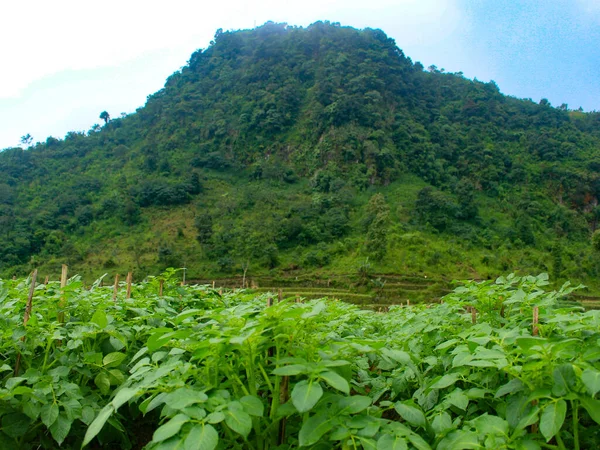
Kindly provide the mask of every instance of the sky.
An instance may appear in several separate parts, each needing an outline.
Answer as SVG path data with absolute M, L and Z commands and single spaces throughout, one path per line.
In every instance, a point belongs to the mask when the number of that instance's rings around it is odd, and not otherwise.
M 413 60 L 451 72 L 462 71 L 466 77 L 485 81 L 494 80 L 505 94 L 537 101 L 546 97 L 555 107 L 565 103 L 572 109 L 600 110 L 600 0 L 305 0 L 298 2 L 279 0 L 224 0 L 213 2 L 194 0 L 106 0 L 95 2 L 76 0 L 20 0 L 3 3 L 0 22 L 0 149 L 20 145 L 20 136 L 30 133 L 36 141 L 45 141 L 48 136 L 63 138 L 68 131 L 86 131 L 101 121 L 98 114 L 105 110 L 115 117 L 124 112 L 129 114 L 145 104 L 147 96 L 162 88 L 167 77 L 184 66 L 194 51 L 208 46 L 217 29 L 229 30 L 246 29 L 271 21 L 306 26 L 318 20 L 326 20 L 360 28 L 381 28 Z

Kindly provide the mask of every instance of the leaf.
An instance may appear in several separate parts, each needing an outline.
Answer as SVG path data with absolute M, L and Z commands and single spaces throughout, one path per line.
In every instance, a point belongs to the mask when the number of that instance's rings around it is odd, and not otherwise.
M 593 399 L 588 397 L 580 396 L 579 399 L 581 404 L 585 409 L 593 420 L 600 425 L 600 400 Z
M 258 417 L 262 417 L 264 413 L 264 405 L 258 397 L 249 395 L 250 396 L 245 396 L 240 399 L 240 403 L 243 405 L 245 411 L 250 415 Z
M 272 374 L 279 376 L 291 376 L 300 374 L 309 373 L 310 372 L 306 365 L 298 364 L 289 365 L 277 368 L 273 370 Z
M 105 329 L 108 324 L 108 320 L 106 315 L 105 312 L 100 309 L 97 309 L 91 319 L 91 323 L 98 325 L 100 329 Z
M 457 430 L 450 433 L 442 439 L 436 448 L 436 450 L 453 450 L 476 449 L 482 448 L 479 443 L 477 434 L 471 431 Z
M 94 382 L 95 384 L 103 395 L 107 395 L 109 393 L 110 389 L 110 382 L 109 378 L 107 374 L 103 372 L 101 372 L 95 377 Z
M 510 380 L 510 381 L 499 388 L 495 395 L 495 398 L 499 398 L 503 396 L 508 394 L 512 394 L 523 390 L 524 386 L 520 379 L 515 378 Z
M 45 404 L 42 408 L 40 414 L 41 419 L 43 424 L 49 428 L 56 420 L 59 414 L 59 407 L 55 402 L 50 404 Z
M 31 422 L 29 418 L 24 414 L 20 413 L 10 413 L 3 416 L 1 421 L 2 427 L 2 431 L 7 435 L 13 438 L 19 438 L 24 435 L 25 435 L 29 428 Z
M 161 442 L 173 436 L 178 433 L 183 425 L 191 419 L 185 414 L 178 414 L 155 430 L 153 437 L 152 442 L 156 443 Z
M 453 428 L 451 417 L 448 413 L 444 411 L 440 414 L 436 415 L 431 422 L 431 426 L 437 435 L 447 432 Z
M 249 414 L 242 409 L 234 408 L 230 408 L 227 409 L 225 417 L 225 423 L 234 431 L 242 436 L 247 437 L 250 432 L 252 428 L 252 420 Z
M 116 412 L 120 406 L 121 406 L 132 398 L 137 394 L 137 389 L 133 388 L 123 388 L 119 390 L 112 401 L 112 404 Z
M 405 450 L 408 448 L 407 443 L 404 437 L 402 437 L 395 435 L 385 434 L 381 436 L 377 442 L 377 450 Z
M 174 409 L 182 409 L 190 405 L 197 403 L 202 403 L 207 401 L 208 399 L 207 395 L 203 392 L 193 389 L 184 387 L 170 393 L 165 397 L 164 402 L 170 407 Z
M 113 406 L 109 404 L 104 407 L 88 428 L 85 435 L 82 445 L 82 448 L 89 443 L 101 430 L 114 411 Z
M 349 384 L 348 384 L 347 380 L 335 372 L 331 371 L 320 372 L 319 377 L 332 387 L 348 395 L 350 390 Z
M 567 405 L 565 401 L 561 399 L 555 402 L 554 401 L 546 405 L 541 416 L 539 429 L 547 442 L 558 433 L 562 426 L 566 416 Z
M 467 396 L 461 389 L 457 388 L 444 398 L 451 404 L 462 410 L 466 410 L 469 402 L 469 398 Z
M 309 418 L 303 423 L 298 436 L 299 440 L 299 445 L 302 447 L 312 445 L 319 441 L 323 435 L 332 429 L 333 425 L 332 421 L 327 416 L 326 412 L 320 412 Z
M 323 396 L 323 391 L 319 383 L 313 380 L 310 381 L 302 380 L 294 386 L 291 395 L 292 402 L 298 411 L 302 413 L 310 410 L 319 400 Z
M 409 401 L 404 402 L 397 402 L 394 406 L 395 409 L 402 418 L 412 425 L 425 428 L 426 426 L 426 419 L 424 413 L 413 403 Z
M 56 420 L 50 428 L 50 431 L 54 439 L 60 446 L 69 434 L 71 427 L 73 421 L 71 420 L 63 414 L 60 414 Z
M 217 431 L 210 424 L 197 424 L 189 432 L 184 442 L 184 450 L 213 450 L 218 445 L 219 437 Z
M 116 367 L 120 365 L 122 361 L 128 356 L 124 353 L 118 352 L 114 352 L 107 354 L 103 359 L 103 365 L 107 368 Z
M 342 413 L 347 414 L 356 414 L 364 410 L 370 406 L 372 401 L 370 397 L 364 396 L 352 396 L 350 397 L 344 397 L 339 400 L 338 405 L 340 408 Z
M 509 423 L 500 417 L 489 415 L 487 413 L 472 420 L 471 423 L 476 429 L 480 435 L 508 435 L 509 431 Z
M 592 396 L 593 396 L 600 391 L 600 371 L 592 369 L 587 369 L 582 372 L 581 379 L 582 381 Z
M 452 385 L 460 378 L 460 375 L 455 373 L 451 373 L 453 374 L 447 374 L 443 376 L 437 381 L 430 386 L 430 389 L 442 389 Z

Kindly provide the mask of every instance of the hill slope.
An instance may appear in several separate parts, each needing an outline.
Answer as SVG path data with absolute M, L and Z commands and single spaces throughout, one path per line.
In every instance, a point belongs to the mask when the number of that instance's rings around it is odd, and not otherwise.
M 486 277 L 514 270 L 526 272 L 550 271 L 556 279 L 567 277 L 593 283 L 600 266 L 589 240 L 600 216 L 597 200 L 600 194 L 600 114 L 569 110 L 504 96 L 494 82 L 482 83 L 413 63 L 381 30 L 357 29 L 319 22 L 305 28 L 269 23 L 252 30 L 217 33 L 209 48 L 193 53 L 187 66 L 177 73 L 134 114 L 114 119 L 85 133 L 70 132 L 63 140 L 51 138 L 28 149 L 5 149 L 0 155 L 0 274 L 24 273 L 34 266 L 53 273 L 66 261 L 78 271 L 89 275 L 132 268 L 141 273 L 153 273 L 168 266 L 189 267 L 191 277 L 297 271 L 355 272 L 361 270 L 446 277 Z

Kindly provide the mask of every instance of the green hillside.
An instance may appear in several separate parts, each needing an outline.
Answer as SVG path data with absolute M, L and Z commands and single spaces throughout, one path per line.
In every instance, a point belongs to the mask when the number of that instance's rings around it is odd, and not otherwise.
M 168 78 L 164 88 L 148 97 L 146 105 L 133 114 L 105 120 L 85 133 L 69 132 L 63 140 L 52 138 L 25 149 L 9 148 L 0 153 L 0 276 L 23 275 L 36 266 L 43 273 L 58 274 L 61 262 L 87 277 L 107 272 L 156 273 L 168 266 L 188 267 L 188 278 L 247 276 L 326 276 L 330 274 L 399 274 L 449 280 L 456 278 L 486 278 L 512 271 L 527 273 L 549 272 L 554 280 L 570 279 L 586 283 L 594 293 L 599 290 L 600 257 L 590 241 L 600 216 L 600 115 L 505 96 L 494 82 L 484 83 L 413 62 L 380 30 L 361 30 L 321 21 L 306 28 L 269 23 L 252 30 L 217 32 L 209 48 L 195 52 L 185 67 Z

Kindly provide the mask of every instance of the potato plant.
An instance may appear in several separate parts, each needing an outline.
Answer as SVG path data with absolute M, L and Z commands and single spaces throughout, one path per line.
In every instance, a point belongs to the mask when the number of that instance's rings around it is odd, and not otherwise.
M 346 303 L 326 299 L 297 303 L 291 298 L 267 306 L 268 294 L 258 295 L 242 291 L 221 293 L 206 286 L 178 286 L 169 272 L 162 296 L 158 295 L 158 278 L 133 286 L 131 299 L 121 292 L 113 302 L 112 287 L 102 287 L 100 280 L 87 290 L 76 276 L 62 290 L 57 282 L 35 287 L 31 320 L 22 325 L 30 280 L 0 281 L 0 449 L 111 448 L 160 450 L 263 449 L 288 449 L 300 447 L 323 449 L 587 449 L 600 448 L 600 311 L 586 311 L 562 301 L 574 290 L 567 283 L 558 291 L 546 292 L 547 276 L 500 278 L 493 282 L 465 282 L 439 304 L 393 307 L 386 313 L 367 311 Z M 534 307 L 539 313 L 538 324 L 532 324 Z

